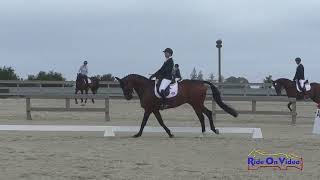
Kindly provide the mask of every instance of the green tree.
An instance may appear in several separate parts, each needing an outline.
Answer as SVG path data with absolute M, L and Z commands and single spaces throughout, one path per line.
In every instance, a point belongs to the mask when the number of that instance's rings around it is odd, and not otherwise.
M 227 78 L 226 78 L 224 82 L 226 83 L 239 84 L 246 84 L 250 82 L 245 78 L 243 77 L 236 77 L 232 76 Z M 233 85 L 229 86 L 226 86 L 226 88 L 241 88 L 244 86 L 242 85 Z
M 20 80 L 20 79 L 17 74 L 16 74 L 14 69 L 11 67 L 7 67 L 3 66 L 5 67 L 0 67 L 0 80 Z
M 265 78 L 263 81 L 263 83 L 268 84 L 272 84 L 272 75 L 270 75 L 266 77 Z M 271 87 L 270 85 L 269 88 Z M 261 88 L 263 88 L 262 86 Z
M 95 76 L 101 81 L 115 81 L 115 77 L 110 73 L 106 74 L 100 75 Z
M 65 81 L 65 79 L 62 74 L 57 72 L 51 71 L 47 72 L 41 71 L 36 75 L 28 75 L 28 80 L 33 80 L 50 81 Z
M 203 76 L 202 71 L 199 71 L 198 75 L 197 76 L 197 80 L 203 80 Z
M 195 68 L 194 66 L 193 70 L 190 75 L 190 79 L 192 80 L 196 80 L 197 78 L 197 73 Z
M 272 75 L 270 75 L 266 77 L 265 78 L 263 81 L 263 83 L 272 83 Z

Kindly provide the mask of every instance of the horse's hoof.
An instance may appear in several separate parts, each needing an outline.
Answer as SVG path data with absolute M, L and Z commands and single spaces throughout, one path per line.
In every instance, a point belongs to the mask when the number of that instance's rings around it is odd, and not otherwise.
M 137 134 L 131 137 L 136 138 L 137 138 L 141 136 L 141 134 Z
M 169 135 L 170 138 L 174 138 L 174 135 L 170 134 L 172 135 Z
M 216 129 L 212 131 L 216 134 L 220 134 L 219 130 L 217 129 Z

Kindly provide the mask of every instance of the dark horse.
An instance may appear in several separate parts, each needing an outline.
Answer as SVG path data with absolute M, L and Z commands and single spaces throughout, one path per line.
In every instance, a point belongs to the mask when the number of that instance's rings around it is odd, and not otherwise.
M 298 100 L 304 100 L 304 96 L 303 93 L 298 91 L 296 87 L 296 82 L 288 79 L 282 78 L 272 81 L 272 82 L 278 96 L 279 95 L 280 97 L 282 89 L 285 89 L 286 93 L 289 98 L 295 98 Z M 306 95 L 316 103 L 317 103 L 319 108 L 320 108 L 320 84 L 316 83 L 310 83 L 311 89 L 311 90 L 306 92 Z M 291 101 L 288 105 L 289 110 L 292 111 L 291 106 Z
M 206 84 L 210 85 L 213 95 L 213 97 L 219 106 L 224 110 L 236 118 L 239 114 L 232 108 L 225 104 L 220 97 L 220 93 L 216 87 L 211 83 L 207 81 L 193 80 L 184 80 L 179 83 L 178 92 L 177 96 L 167 99 L 166 103 L 169 107 L 167 108 L 173 108 L 181 105 L 187 103 L 191 105 L 195 111 L 200 121 L 203 134 L 205 131 L 204 113 L 209 119 L 211 129 L 214 133 L 219 134 L 219 131 L 215 127 L 212 118 L 212 112 L 204 106 L 204 100 L 205 102 L 207 87 L 204 85 Z M 160 99 L 154 95 L 154 85 L 155 81 L 151 80 L 139 75 L 131 74 L 121 79 L 115 77 L 119 81 L 125 97 L 128 101 L 133 98 L 133 90 L 135 90 L 140 100 L 141 107 L 145 110 L 143 119 L 140 130 L 134 137 L 140 137 L 151 113 L 153 113 L 161 126 L 163 127 L 169 136 L 169 137 L 173 137 L 171 131 L 167 128 L 162 119 L 160 112 L 159 112 L 161 103 Z
M 78 94 L 79 90 L 80 91 L 82 95 L 84 91 L 87 95 L 90 88 L 92 92 L 94 94 L 98 93 L 97 92 L 99 87 L 99 79 L 95 77 L 88 78 L 91 80 L 91 83 L 87 84 L 86 83 L 84 79 L 78 73 L 77 77 L 76 84 L 75 94 Z M 78 104 L 78 100 L 76 99 L 75 98 L 75 103 Z M 81 97 L 81 103 L 83 103 L 83 99 Z M 87 103 L 87 99 L 85 99 L 85 103 Z M 94 99 L 92 99 L 92 103 L 94 103 Z

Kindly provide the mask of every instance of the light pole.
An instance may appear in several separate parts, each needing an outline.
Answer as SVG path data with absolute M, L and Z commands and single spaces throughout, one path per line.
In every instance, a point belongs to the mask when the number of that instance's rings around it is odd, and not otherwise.
M 222 40 L 220 40 L 220 39 L 216 41 L 216 45 L 217 43 L 216 47 L 218 48 L 218 57 L 219 71 L 219 78 L 218 76 L 219 80 L 219 83 L 222 83 L 221 68 L 221 54 Z

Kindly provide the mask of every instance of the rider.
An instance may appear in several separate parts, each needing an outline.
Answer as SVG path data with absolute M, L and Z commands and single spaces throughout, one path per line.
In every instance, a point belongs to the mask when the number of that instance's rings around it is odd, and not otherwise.
M 161 83 L 159 89 L 160 95 L 162 100 L 161 105 L 161 109 L 164 109 L 165 107 L 165 90 L 170 84 L 172 80 L 172 74 L 174 63 L 172 58 L 173 52 L 174 51 L 170 48 L 166 48 L 163 52 L 166 59 L 161 68 L 148 79 L 153 79 L 151 78 L 155 77 L 161 81 Z
M 88 73 L 88 65 L 87 67 L 88 62 L 86 61 L 85 60 L 83 64 L 79 69 L 79 75 L 80 77 L 85 79 L 86 84 L 88 85 L 88 75 L 87 77 Z
M 173 80 L 174 80 L 178 81 L 176 82 L 181 81 L 182 78 L 180 72 L 179 65 L 177 64 L 174 65 L 173 74 Z
M 297 57 L 295 60 L 295 61 L 298 66 L 297 66 L 295 75 L 293 81 L 295 81 L 298 85 L 299 89 L 303 92 L 304 95 L 306 95 L 306 91 L 304 87 L 305 87 L 304 84 L 305 77 L 304 74 L 304 67 L 301 63 L 301 58 Z

